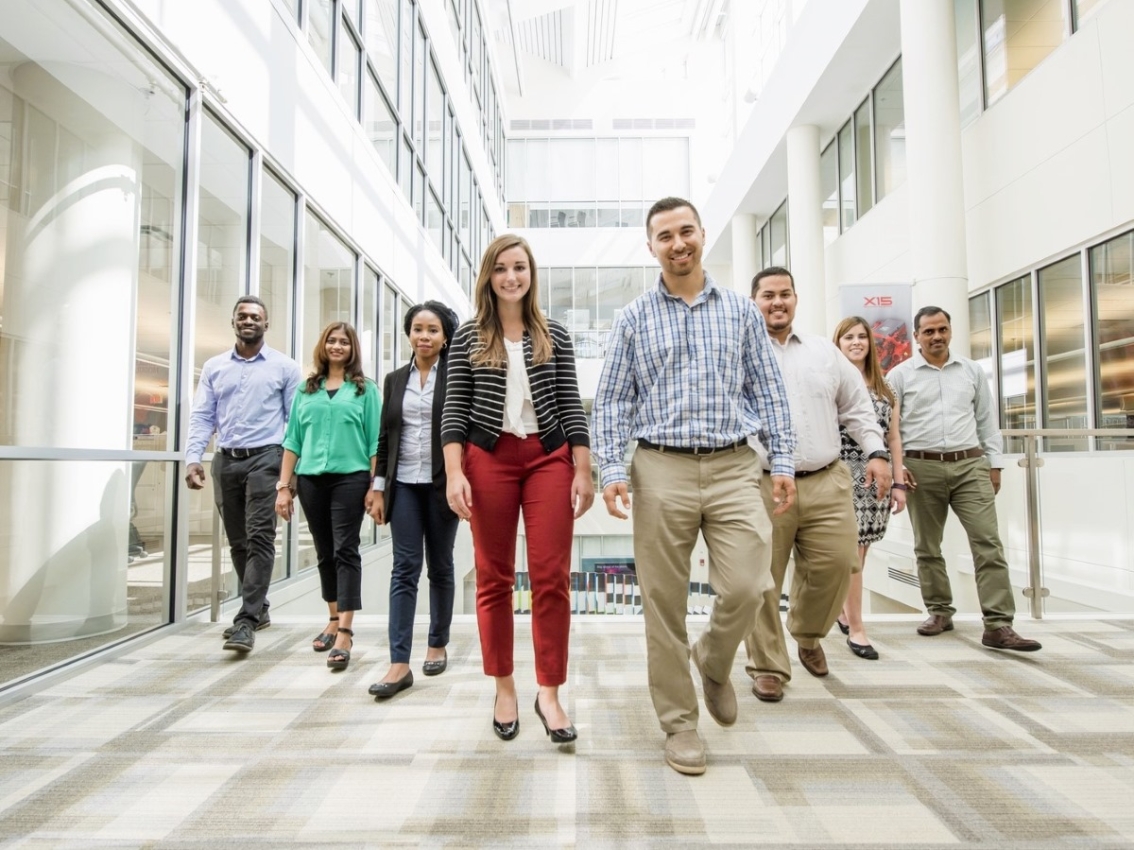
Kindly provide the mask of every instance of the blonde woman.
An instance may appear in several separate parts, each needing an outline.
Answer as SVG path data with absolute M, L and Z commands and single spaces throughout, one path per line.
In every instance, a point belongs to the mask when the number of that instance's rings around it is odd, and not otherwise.
M 471 523 L 475 556 L 477 615 L 485 674 L 496 679 L 493 730 L 502 741 L 515 738 L 519 730 L 518 699 L 513 674 L 513 593 L 518 520 L 522 509 L 532 594 L 532 625 L 538 693 L 534 709 L 552 743 L 574 743 L 577 733 L 559 699 L 558 689 L 566 680 L 570 618 L 569 579 L 573 524 L 593 503 L 589 430 L 579 393 L 571 338 L 563 325 L 546 319 L 539 309 L 537 268 L 528 244 L 520 237 L 505 234 L 492 242 L 484 253 L 474 293 L 476 316 L 457 330 L 452 341 L 441 433 L 447 478 L 447 499 L 451 510 Z
M 869 546 L 884 537 L 890 513 L 899 514 L 904 508 L 908 489 L 902 462 L 902 449 L 899 428 L 899 411 L 896 399 L 883 374 L 872 331 L 865 319 L 856 316 L 843 319 L 836 328 L 834 342 L 851 363 L 859 370 L 870 394 L 879 422 L 887 439 L 894 476 L 890 494 L 880 499 L 874 488 L 865 487 L 865 452 L 841 427 L 842 446 L 839 456 L 852 472 L 855 512 L 859 530 L 858 545 L 860 571 L 853 574 L 843 610 L 837 622 L 841 631 L 846 634 L 848 646 L 857 657 L 876 661 L 880 656 L 867 637 L 862 619 L 863 568 Z

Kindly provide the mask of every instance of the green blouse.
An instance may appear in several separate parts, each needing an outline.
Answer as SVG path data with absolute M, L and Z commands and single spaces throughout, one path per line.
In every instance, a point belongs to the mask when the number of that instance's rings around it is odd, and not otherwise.
M 332 397 L 327 394 L 324 381 L 317 392 L 309 394 L 300 389 L 295 395 L 282 447 L 297 455 L 299 459 L 295 472 L 300 475 L 318 475 L 326 473 L 346 473 L 371 470 L 370 459 L 376 455 L 381 406 L 380 394 L 375 383 L 367 378 L 364 393 L 358 396 L 354 383 L 346 381 Z

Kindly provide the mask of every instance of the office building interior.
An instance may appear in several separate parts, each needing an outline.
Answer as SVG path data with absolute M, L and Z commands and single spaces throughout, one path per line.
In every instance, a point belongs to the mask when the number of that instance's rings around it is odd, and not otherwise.
M 0 22 L 0 837 L 14 846 L 297 846 L 332 840 L 359 846 L 469 846 L 1124 847 L 1134 842 L 1134 523 L 1134 53 L 1134 0 L 1 0 Z M 829 337 L 855 293 L 893 286 L 952 313 L 954 348 L 985 367 L 1008 460 L 996 507 L 1022 628 L 1045 643 L 1037 658 L 1007 658 L 982 649 L 973 560 L 960 525 L 950 519 L 944 544 L 959 613 L 957 633 L 928 641 L 913 632 L 923 610 L 909 518 L 899 514 L 866 561 L 864 611 L 883 660 L 866 666 L 832 641 L 830 679 L 794 678 L 786 701 L 773 707 L 749 697 L 742 650 L 735 665 L 742 714 L 736 730 L 705 729 L 711 768 L 704 778 L 667 774 L 647 690 L 641 599 L 632 574 L 606 579 L 602 568 L 633 565 L 633 522 L 609 517 L 601 499 L 574 526 L 571 677 L 564 691 L 582 738 L 571 755 L 550 748 L 528 716 L 520 746 L 503 751 L 490 733 L 491 685 L 482 675 L 475 619 L 475 572 L 468 524 L 458 532 L 456 614 L 449 675 L 381 706 L 365 690 L 386 668 L 390 530 L 365 519 L 358 664 L 333 676 L 308 649 L 324 615 L 312 541 L 302 514 L 278 527 L 271 622 L 246 660 L 221 652 L 220 632 L 239 607 L 239 593 L 212 493 L 185 487 L 185 447 L 194 392 L 204 361 L 232 346 L 232 304 L 247 293 L 268 305 L 267 343 L 309 369 L 320 330 L 333 320 L 357 327 L 367 375 L 377 381 L 412 358 L 401 320 L 409 306 L 436 298 L 467 319 L 483 249 L 500 233 L 520 233 L 534 249 L 542 310 L 572 333 L 584 406 L 590 411 L 614 320 L 629 302 L 659 283 L 644 224 L 649 205 L 665 195 L 691 199 L 705 226 L 704 266 L 718 284 L 747 295 L 753 274 L 771 264 L 792 268 L 799 296 L 796 329 Z M 517 674 L 534 694 L 523 531 L 517 540 Z M 688 623 L 697 633 L 713 600 L 702 541 L 693 551 Z

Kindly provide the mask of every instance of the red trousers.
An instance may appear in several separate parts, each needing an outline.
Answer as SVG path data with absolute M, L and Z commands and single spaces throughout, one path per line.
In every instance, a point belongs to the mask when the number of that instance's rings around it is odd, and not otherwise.
M 463 466 L 472 494 L 471 526 L 475 558 L 477 615 L 485 675 L 500 677 L 513 675 L 513 596 L 518 523 L 522 507 L 532 596 L 532 623 L 537 683 L 548 687 L 566 682 L 570 620 L 570 565 L 573 531 L 571 488 L 575 470 L 568 444 L 546 454 L 537 435 L 522 439 L 506 433 L 500 436 L 492 453 L 467 442 Z

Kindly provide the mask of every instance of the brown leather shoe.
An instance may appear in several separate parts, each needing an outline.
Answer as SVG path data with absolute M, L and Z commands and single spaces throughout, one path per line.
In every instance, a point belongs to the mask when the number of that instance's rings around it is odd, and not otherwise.
M 982 644 L 990 648 L 1011 650 L 1027 652 L 1041 650 L 1041 644 L 1034 640 L 1024 638 L 1016 633 L 1011 626 L 1005 626 L 994 630 L 987 630 L 983 633 Z
M 736 695 L 731 682 L 727 679 L 723 682 L 717 682 L 711 679 L 702 671 L 701 652 L 701 646 L 699 642 L 692 647 L 691 657 L 694 664 L 701 676 L 705 706 L 709 713 L 717 723 L 723 726 L 730 726 L 736 722 L 738 709 Z
M 754 678 L 752 689 L 753 694 L 760 700 L 770 702 L 777 702 L 783 700 L 783 691 L 782 684 L 778 677 L 771 675 L 760 675 Z
M 931 614 L 917 629 L 917 633 L 924 636 L 935 636 L 940 634 L 945 631 L 952 631 L 954 627 L 951 616 L 938 614 Z
M 677 772 L 688 775 L 702 775 L 706 769 L 706 759 L 704 746 L 696 729 L 681 732 L 668 734 L 665 747 L 665 759 L 668 765 Z
M 817 677 L 822 677 L 827 676 L 829 672 L 823 648 L 819 645 L 812 649 L 806 649 L 799 646 L 798 653 L 799 660 L 808 672 Z

